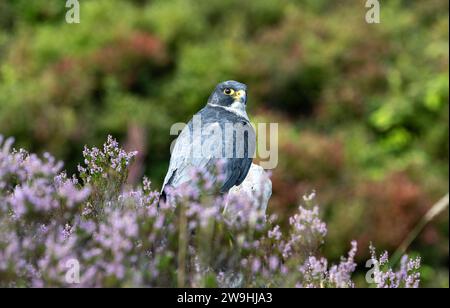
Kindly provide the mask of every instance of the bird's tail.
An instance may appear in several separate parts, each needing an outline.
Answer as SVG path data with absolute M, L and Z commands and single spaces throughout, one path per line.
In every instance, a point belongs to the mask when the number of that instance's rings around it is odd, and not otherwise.
M 159 198 L 157 205 L 158 208 L 160 208 L 161 201 L 162 202 L 166 202 L 167 200 L 167 195 L 165 191 L 166 190 L 162 190 L 162 191 Z

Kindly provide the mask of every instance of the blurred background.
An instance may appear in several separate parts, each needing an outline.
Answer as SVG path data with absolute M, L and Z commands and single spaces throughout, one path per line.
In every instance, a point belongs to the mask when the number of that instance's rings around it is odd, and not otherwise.
M 146 174 L 159 189 L 169 163 L 170 127 L 174 122 L 186 122 L 203 106 L 216 83 L 232 78 L 249 85 L 249 114 L 254 122 L 279 122 L 279 165 L 273 172 L 273 196 L 268 210 L 284 218 L 295 210 L 301 195 L 315 189 L 330 231 L 322 253 L 332 260 L 349 250 L 349 240 L 356 239 L 360 243 L 359 259 L 363 268 L 368 256 L 370 240 L 379 248 L 393 252 L 436 202 L 447 193 L 449 182 L 449 4 L 447 0 L 411 1 L 381 1 L 381 24 L 365 23 L 366 9 L 362 0 L 331 1 L 317 0 L 294 1 L 184 0 L 81 0 L 81 24 L 66 24 L 65 0 L 0 0 L 0 134 L 16 137 L 16 145 L 40 153 L 48 151 L 65 161 L 68 172 L 75 172 L 84 144 L 100 145 L 111 133 L 129 148 L 140 150 L 140 155 L 130 175 L 130 182 L 135 182 Z M 448 209 L 426 226 L 407 251 L 423 256 L 423 286 L 449 287 Z

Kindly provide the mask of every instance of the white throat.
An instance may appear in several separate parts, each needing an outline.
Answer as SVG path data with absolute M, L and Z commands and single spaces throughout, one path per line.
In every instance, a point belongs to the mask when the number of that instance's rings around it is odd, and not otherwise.
M 249 120 L 248 116 L 245 109 L 245 105 L 241 102 L 239 101 L 235 101 L 229 106 L 224 106 L 212 103 L 207 104 L 214 107 L 218 107 L 233 113 L 248 120 Z

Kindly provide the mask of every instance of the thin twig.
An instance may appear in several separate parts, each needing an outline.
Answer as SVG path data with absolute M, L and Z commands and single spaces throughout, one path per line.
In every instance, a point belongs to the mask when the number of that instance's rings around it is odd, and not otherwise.
M 402 256 L 406 251 L 411 244 L 417 237 L 429 222 L 442 212 L 448 207 L 449 203 L 449 195 L 448 193 L 436 203 L 430 209 L 423 217 L 410 233 L 408 235 L 395 252 L 391 260 L 392 267 L 399 261 Z
M 178 260 L 177 283 L 177 287 L 181 288 L 185 287 L 186 275 L 186 260 L 188 241 L 187 218 L 185 210 L 185 205 L 183 204 L 180 208 L 180 224 L 179 237 Z

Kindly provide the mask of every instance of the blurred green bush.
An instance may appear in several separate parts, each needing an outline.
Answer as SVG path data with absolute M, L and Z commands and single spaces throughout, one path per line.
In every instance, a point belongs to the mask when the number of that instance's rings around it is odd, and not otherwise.
M 280 122 L 280 164 L 274 171 L 274 192 L 270 210 L 285 217 L 293 211 L 298 197 L 313 188 L 320 190 L 321 204 L 327 204 L 326 213 L 330 237 L 323 253 L 332 258 L 341 255 L 352 238 L 358 239 L 364 252 L 369 238 L 382 248 L 395 249 L 430 206 L 448 190 L 448 170 L 449 147 L 448 0 L 381 2 L 381 24 L 367 24 L 364 20 L 366 10 L 363 2 L 355 0 L 337 1 L 255 1 L 133 0 L 81 0 L 81 23 L 71 25 L 64 22 L 66 10 L 61 0 L 34 1 L 4 0 L 0 2 L 0 134 L 16 137 L 17 144 L 32 151 L 50 151 L 68 163 L 67 170 L 74 172 L 84 144 L 100 144 L 109 132 L 142 152 L 136 177 L 146 174 L 156 183 L 161 183 L 168 164 L 170 142 L 169 129 L 172 123 L 187 120 L 203 105 L 215 84 L 221 80 L 235 79 L 248 83 L 250 91 L 250 113 L 255 121 Z M 411 249 L 423 255 L 429 270 L 425 275 L 425 284 L 448 286 L 448 211 L 424 230 Z

